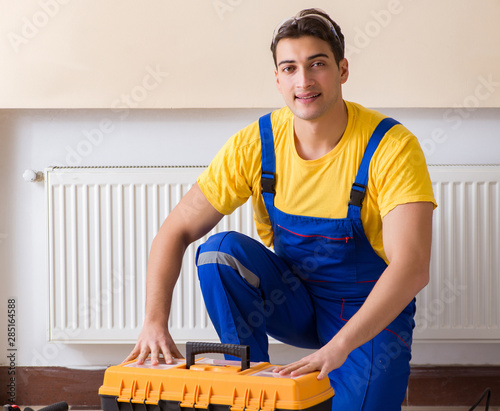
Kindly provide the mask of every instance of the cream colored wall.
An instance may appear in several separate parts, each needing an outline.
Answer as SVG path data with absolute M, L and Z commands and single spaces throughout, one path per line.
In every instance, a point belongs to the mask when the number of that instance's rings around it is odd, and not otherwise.
M 0 108 L 112 108 L 118 111 L 127 108 L 245 108 L 282 106 L 282 101 L 273 84 L 273 65 L 268 47 L 272 32 L 277 23 L 306 7 L 321 7 L 336 19 L 345 32 L 351 76 L 344 90 L 345 97 L 371 107 L 500 107 L 500 93 L 495 93 L 500 77 L 500 29 L 500 2 L 496 0 L 361 0 L 349 1 L 315 0 L 191 0 L 187 1 L 151 0 L 144 2 L 128 0 L 28 0 L 22 1 L 0 0 Z

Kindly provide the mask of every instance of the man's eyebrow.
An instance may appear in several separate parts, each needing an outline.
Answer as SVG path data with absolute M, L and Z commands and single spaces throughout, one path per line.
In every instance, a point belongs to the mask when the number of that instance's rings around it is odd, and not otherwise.
M 324 53 L 319 53 L 308 57 L 307 59 L 308 61 L 313 60 L 319 57 L 322 57 L 329 58 L 331 57 Z M 279 66 L 283 64 L 292 64 L 297 62 L 294 60 L 283 60 L 277 65 Z
M 295 63 L 295 60 L 285 60 L 281 61 L 278 65 L 279 66 L 283 64 L 291 64 Z
M 307 60 L 309 61 L 315 59 L 319 57 L 323 57 L 328 58 L 330 57 L 326 54 L 324 53 L 319 53 L 314 55 L 313 55 L 309 57 L 308 58 Z

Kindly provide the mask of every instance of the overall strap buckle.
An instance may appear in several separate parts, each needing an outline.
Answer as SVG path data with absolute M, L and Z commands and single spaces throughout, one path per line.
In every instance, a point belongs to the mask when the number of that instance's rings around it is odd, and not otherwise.
M 364 199 L 368 181 L 369 168 L 371 160 L 381 141 L 387 132 L 394 126 L 400 123 L 393 119 L 388 117 L 383 119 L 382 119 L 373 132 L 369 140 L 361 161 L 355 180 L 351 190 L 349 205 L 352 205 L 361 208 Z
M 355 183 L 354 182 L 351 191 L 349 205 L 353 205 L 361 208 L 365 195 L 366 186 L 361 184 Z M 355 188 L 355 187 L 359 187 L 360 189 Z
M 267 193 L 276 194 L 275 187 L 276 181 L 274 172 L 262 171 L 261 181 L 262 191 L 263 192 Z

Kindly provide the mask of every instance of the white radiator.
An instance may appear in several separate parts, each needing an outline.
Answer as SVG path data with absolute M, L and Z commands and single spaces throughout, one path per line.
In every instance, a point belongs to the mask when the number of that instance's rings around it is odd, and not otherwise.
M 108 168 L 53 168 L 45 171 L 48 212 L 49 262 L 50 286 L 49 339 L 53 341 L 97 343 L 134 343 L 139 333 L 144 319 L 146 266 L 151 243 L 163 220 L 196 180 L 203 167 L 112 167 Z M 500 340 L 500 318 L 499 285 L 500 167 L 430 167 L 435 193 L 439 206 L 434 215 L 434 234 L 430 284 L 418 297 L 416 340 Z M 171 334 L 178 343 L 192 340 L 215 341 L 217 337 L 205 310 L 198 284 L 194 256 L 197 246 L 208 237 L 204 237 L 187 249 L 179 282 L 175 288 L 170 323 Z M 250 201 L 222 221 L 209 235 L 219 231 L 235 230 L 257 238 Z
M 146 270 L 150 246 L 163 220 L 191 187 L 203 169 L 202 167 L 115 167 L 109 168 L 55 168 L 46 170 L 46 189 L 48 209 L 49 263 L 50 282 L 49 340 L 62 342 L 131 343 L 137 339 L 144 319 Z M 182 272 L 174 292 L 170 322 L 171 333 L 178 343 L 189 340 L 216 340 L 217 336 L 206 313 L 198 284 L 194 256 L 198 245 L 208 237 L 204 237 L 189 247 L 185 254 Z M 209 235 L 219 231 L 234 230 L 256 237 L 250 201 L 229 217 L 225 217 Z
M 500 166 L 429 166 L 434 192 L 439 207 L 434 212 L 430 284 L 417 296 L 417 310 L 415 339 L 423 340 L 500 341 Z

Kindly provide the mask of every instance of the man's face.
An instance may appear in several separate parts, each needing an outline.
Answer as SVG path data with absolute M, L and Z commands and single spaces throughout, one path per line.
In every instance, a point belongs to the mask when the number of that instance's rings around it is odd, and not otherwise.
M 342 60 L 338 67 L 332 51 L 327 42 L 311 36 L 305 36 L 297 39 L 287 38 L 279 41 L 276 50 L 277 69 L 275 73 L 277 86 L 287 105 L 295 116 L 303 120 L 317 120 L 326 115 L 334 113 L 336 108 L 343 104 L 341 86 L 348 79 L 348 69 L 347 60 Z

